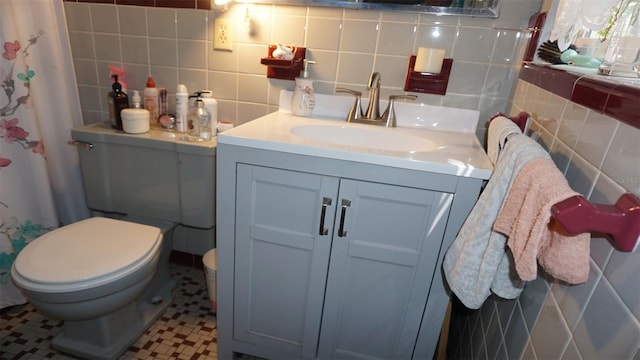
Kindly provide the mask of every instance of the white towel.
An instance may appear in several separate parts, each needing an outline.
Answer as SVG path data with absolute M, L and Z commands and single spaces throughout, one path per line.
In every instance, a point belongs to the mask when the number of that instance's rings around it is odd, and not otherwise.
M 502 234 L 493 231 L 493 225 L 506 197 L 508 191 L 518 173 L 527 162 L 537 158 L 549 158 L 548 153 L 535 141 L 524 135 L 516 135 L 510 137 L 498 160 L 494 171 L 485 188 L 445 256 L 443 267 L 448 284 L 453 293 L 469 308 L 474 309 L 480 308 L 492 291 L 501 298 L 514 298 L 519 295 L 524 285 L 519 279 L 513 268 L 513 262 L 506 248 L 506 237 Z
M 503 116 L 498 116 L 492 120 L 489 124 L 487 138 L 487 152 L 490 159 L 494 165 L 496 164 L 500 153 L 504 148 L 508 137 L 513 134 L 521 134 L 522 132 L 518 125 L 508 118 Z

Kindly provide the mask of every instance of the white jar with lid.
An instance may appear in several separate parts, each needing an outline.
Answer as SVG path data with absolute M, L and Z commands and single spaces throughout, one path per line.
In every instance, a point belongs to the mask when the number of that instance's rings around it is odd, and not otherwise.
M 148 132 L 150 128 L 149 119 L 149 111 L 145 109 L 135 108 L 129 108 L 121 110 L 121 117 L 123 126 L 123 130 L 127 133 L 134 134 L 139 134 Z

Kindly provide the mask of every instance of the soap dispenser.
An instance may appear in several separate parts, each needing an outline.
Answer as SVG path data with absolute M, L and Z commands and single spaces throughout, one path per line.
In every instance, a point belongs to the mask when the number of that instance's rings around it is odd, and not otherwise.
M 295 78 L 295 84 L 294 93 L 292 98 L 291 109 L 294 115 L 307 117 L 311 115 L 315 105 L 315 94 L 313 84 L 313 80 L 308 78 L 308 64 L 315 64 L 315 61 L 310 61 L 305 59 L 304 61 L 303 70 L 300 76 Z
M 122 89 L 122 85 L 118 81 L 118 75 L 115 74 L 111 76 L 114 80 L 112 87 L 112 91 L 108 95 L 108 101 L 109 119 L 112 127 L 117 128 L 115 129 L 123 130 L 123 126 L 121 116 L 121 111 L 124 109 L 129 108 L 129 103 L 128 96 Z

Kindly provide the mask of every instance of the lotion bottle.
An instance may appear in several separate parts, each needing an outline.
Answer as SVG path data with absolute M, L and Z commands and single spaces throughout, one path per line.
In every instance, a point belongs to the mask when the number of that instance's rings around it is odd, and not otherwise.
M 210 123 L 212 127 L 217 125 L 218 119 L 218 101 L 214 98 L 211 90 L 201 90 L 200 93 L 206 109 L 209 113 L 210 117 Z
M 187 88 L 184 84 L 180 84 L 177 86 L 176 97 L 176 105 L 175 126 L 175 130 L 180 133 L 188 132 L 187 120 L 189 108 L 189 96 Z
M 153 77 L 149 75 L 146 85 L 146 87 L 143 92 L 144 102 L 144 108 L 148 110 L 150 114 L 149 122 L 151 127 L 157 127 L 158 125 L 159 109 L 158 90 L 156 87 Z
M 295 78 L 295 84 L 294 93 L 292 98 L 291 109 L 294 115 L 307 117 L 311 115 L 315 105 L 315 93 L 313 85 L 313 80 L 308 78 L 308 64 L 314 64 L 316 61 L 309 61 L 305 59 L 303 71 L 301 72 L 301 76 Z

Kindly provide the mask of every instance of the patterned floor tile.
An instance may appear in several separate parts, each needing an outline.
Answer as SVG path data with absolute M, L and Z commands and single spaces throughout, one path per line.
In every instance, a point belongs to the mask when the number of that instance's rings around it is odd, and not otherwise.
M 178 282 L 178 287 L 174 293 L 173 303 L 157 321 L 121 356 L 119 360 L 182 359 L 217 360 L 216 318 L 210 307 L 203 270 L 171 264 L 172 274 Z M 0 314 L 0 359 L 5 360 L 47 359 L 70 360 L 76 358 L 50 348 L 51 340 L 62 331 L 62 322 L 47 319 L 42 317 L 31 305 L 27 304 L 2 310 Z

